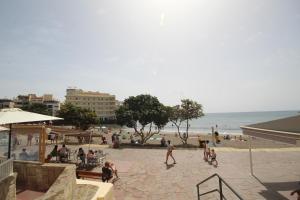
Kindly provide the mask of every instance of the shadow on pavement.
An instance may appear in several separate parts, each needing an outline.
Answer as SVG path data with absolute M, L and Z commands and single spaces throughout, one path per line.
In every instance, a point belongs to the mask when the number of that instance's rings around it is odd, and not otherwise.
M 298 180 L 296 183 L 295 181 L 291 182 L 263 182 L 258 178 L 254 175 L 252 176 L 260 183 L 268 189 L 266 190 L 261 192 L 260 194 L 267 199 L 275 199 L 286 200 L 290 198 L 287 198 L 281 194 L 280 195 L 279 191 L 292 191 L 299 188 L 300 186 Z
M 175 166 L 174 164 L 166 164 L 166 168 L 167 170 Z

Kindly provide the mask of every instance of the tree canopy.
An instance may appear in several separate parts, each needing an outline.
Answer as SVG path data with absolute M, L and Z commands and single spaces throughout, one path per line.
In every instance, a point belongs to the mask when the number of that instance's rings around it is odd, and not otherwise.
M 88 109 L 81 108 L 73 105 L 73 104 L 68 103 L 63 105 L 62 104 L 60 111 L 58 111 L 58 117 L 64 118 L 63 124 L 73 125 L 84 130 L 88 129 L 90 125 L 97 124 L 98 122 L 97 116 L 95 112 Z
M 32 103 L 24 105 L 21 109 L 27 111 L 41 114 L 48 115 L 52 115 L 52 113 L 48 108 L 46 105 L 39 103 Z
M 138 134 L 141 138 L 141 143 L 143 144 L 153 136 L 154 134 L 159 133 L 162 128 L 168 123 L 169 119 L 169 115 L 168 108 L 161 103 L 159 101 L 157 98 L 150 95 L 140 95 L 136 96 L 132 96 L 126 99 L 116 112 L 117 123 L 122 126 L 125 125 L 129 127 L 134 129 L 136 134 Z M 153 130 L 154 127 L 154 132 Z
M 183 143 L 183 144 L 187 144 L 187 142 L 189 135 L 189 131 L 188 133 L 190 126 L 189 121 L 193 119 L 196 119 L 205 115 L 203 113 L 202 105 L 196 102 L 189 99 L 184 99 L 182 100 L 181 101 L 181 105 L 177 105 L 171 108 L 170 111 L 170 121 L 176 126 L 179 136 Z M 182 133 L 180 129 L 184 122 L 186 126 L 186 130 L 184 134 Z

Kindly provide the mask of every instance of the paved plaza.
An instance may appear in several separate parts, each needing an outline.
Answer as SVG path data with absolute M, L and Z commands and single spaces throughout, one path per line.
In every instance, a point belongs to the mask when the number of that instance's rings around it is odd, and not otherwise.
M 117 200 L 137 199 L 162 200 L 170 199 L 175 200 L 197 199 L 197 195 L 196 184 L 211 175 L 217 173 L 222 177 L 245 199 L 253 200 L 264 199 L 293 199 L 290 195 L 290 191 L 300 186 L 298 183 L 300 180 L 300 152 L 297 148 L 283 151 L 265 150 L 256 151 L 253 153 L 254 171 L 256 178 L 250 175 L 249 170 L 249 155 L 247 151 L 242 151 L 223 149 L 217 150 L 219 163 L 219 167 L 215 168 L 207 163 L 203 161 L 202 150 L 175 150 L 174 155 L 178 164 L 167 166 L 164 163 L 166 151 L 161 149 L 123 149 L 119 150 L 107 149 L 109 159 L 116 163 L 119 169 L 120 175 L 120 179 L 115 184 L 114 192 Z M 200 191 L 204 192 L 218 187 L 216 177 L 200 187 Z M 205 196 L 201 199 L 219 199 L 217 193 L 209 196 Z M 228 190 L 224 186 L 228 199 L 235 199 Z
M 97 149 L 102 148 L 107 155 L 107 160 L 114 162 L 118 169 L 120 179 L 115 182 L 114 187 L 114 195 L 116 200 L 138 200 L 142 199 L 151 200 L 182 200 L 197 199 L 197 193 L 196 184 L 213 174 L 218 173 L 227 182 L 245 199 L 253 200 L 266 199 L 274 200 L 289 199 L 296 199 L 296 196 L 292 197 L 290 193 L 293 189 L 300 188 L 300 148 L 266 149 L 253 149 L 253 155 L 254 171 L 255 177 L 250 175 L 249 160 L 249 153 L 247 149 L 222 148 L 216 148 L 217 158 L 220 165 L 216 168 L 203 161 L 203 149 L 177 149 L 173 152 L 178 164 L 168 166 L 164 165 L 166 149 L 125 148 L 121 149 L 112 149 L 107 146 L 95 145 L 91 145 L 91 149 Z M 218 187 L 217 177 L 200 186 L 201 193 L 214 189 Z M 223 185 L 223 190 L 227 199 L 236 199 L 230 191 Z M 201 197 L 201 199 L 219 199 L 218 192 L 207 196 Z M 88 145 L 84 145 L 83 147 L 87 153 Z M 78 146 L 67 146 L 75 150 Z M 52 147 L 48 144 L 47 148 L 48 152 Z M 100 167 L 93 170 L 100 171 Z M 169 160 L 170 165 L 173 162 Z

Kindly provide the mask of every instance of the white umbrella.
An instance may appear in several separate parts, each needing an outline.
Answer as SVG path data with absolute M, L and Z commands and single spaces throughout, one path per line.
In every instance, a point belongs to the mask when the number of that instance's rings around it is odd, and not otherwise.
M 10 158 L 11 148 L 11 138 L 12 124 L 17 123 L 32 122 L 43 121 L 58 120 L 62 120 L 62 118 L 55 117 L 51 116 L 44 115 L 31 112 L 24 111 L 20 109 L 16 108 L 10 108 L 8 109 L 1 109 L 0 112 L 0 125 L 5 124 L 9 124 L 10 126 L 9 138 L 8 153 L 8 158 Z
M 10 130 L 8 128 L 0 126 L 0 131 L 5 131 Z
M 0 124 L 8 124 L 19 123 L 30 122 L 43 121 L 58 120 L 62 120 L 62 118 L 59 118 L 51 116 L 39 114 L 31 112 L 24 111 L 20 109 L 16 108 L 12 108 L 8 109 L 1 109 L 0 112 Z

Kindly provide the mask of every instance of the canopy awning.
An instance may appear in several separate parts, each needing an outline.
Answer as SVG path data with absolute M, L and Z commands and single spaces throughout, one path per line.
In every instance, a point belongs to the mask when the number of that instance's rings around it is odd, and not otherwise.
M 55 117 L 46 115 L 39 114 L 31 112 L 24 111 L 20 109 L 16 108 L 12 108 L 8 109 L 1 109 L 0 112 L 0 124 L 6 124 L 23 123 L 28 122 L 47 121 L 58 120 L 62 120 L 62 118 Z
M 0 126 L 0 131 L 5 131 L 10 130 L 8 128 Z
M 8 150 L 8 160 L 11 156 L 11 144 L 12 128 L 12 124 L 29 122 L 46 121 L 58 120 L 62 120 L 62 118 L 39 114 L 31 112 L 24 111 L 20 109 L 16 108 L 11 108 L 7 109 L 1 109 L 0 112 L 0 125 L 5 124 L 9 124 L 10 129 L 9 133 Z M 45 136 L 46 132 L 44 127 L 41 133 L 40 134 L 40 138 L 41 142 L 39 144 L 40 160 L 44 162 L 44 156 L 46 148 L 45 145 Z

